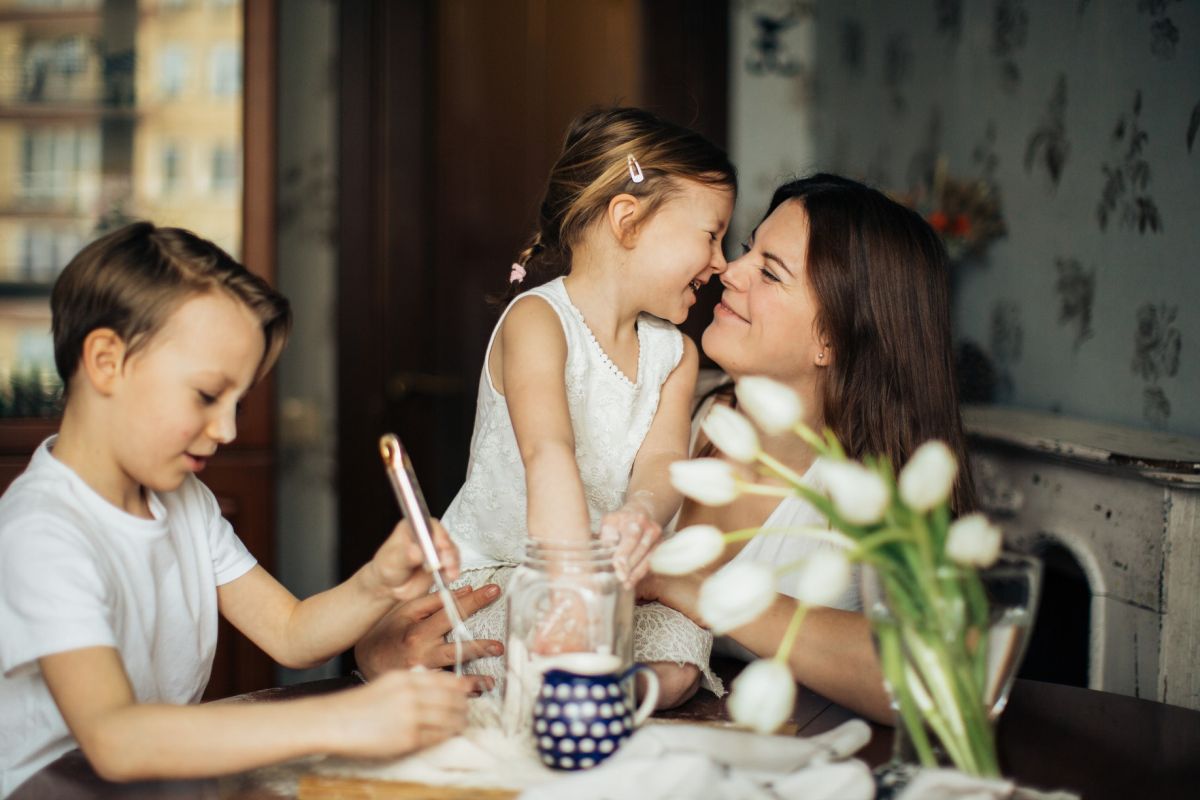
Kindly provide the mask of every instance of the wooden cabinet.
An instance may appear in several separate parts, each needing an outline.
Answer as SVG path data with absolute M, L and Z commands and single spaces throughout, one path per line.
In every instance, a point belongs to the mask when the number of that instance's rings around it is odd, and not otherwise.
M 0 2 L 0 35 L 7 31 L 26 45 L 44 40 L 56 56 L 47 62 L 34 52 L 24 59 L 24 74 L 44 66 L 43 83 L 0 82 L 0 147 L 26 154 L 7 160 L 22 174 L 1 181 L 16 193 L 0 205 L 0 293 L 0 318 L 12 314 L 17 300 L 33 316 L 47 303 L 49 282 L 36 248 L 38 231 L 84 230 L 103 223 L 102 216 L 125 206 L 108 206 L 105 192 L 125 188 L 133 198 L 131 210 L 156 222 L 182 225 L 237 251 L 248 268 L 272 281 L 275 275 L 275 170 L 276 0 L 245 0 L 239 4 L 191 3 L 141 7 L 133 0 L 106 0 L 46 10 L 10 10 Z M 248 548 L 268 570 L 272 569 L 275 520 L 274 392 L 270 378 L 246 396 L 237 441 L 220 452 L 201 475 Z M 214 698 L 267 687 L 274 683 L 271 659 L 223 622 L 207 697 Z M 56 419 L 0 418 L 0 491 L 21 473 L 35 447 L 58 428 Z M 59 142 L 91 141 L 92 128 L 104 139 L 97 162 L 54 162 Z M 221 194 L 229 165 L 223 155 L 229 133 L 241 148 L 242 191 L 229 198 Z M 188 131 L 186 114 L 193 112 L 209 120 L 232 119 L 232 128 Z M 160 191 L 165 183 L 208 169 L 193 195 L 184 186 L 173 193 Z M 28 176 L 39 167 L 44 139 L 54 176 L 42 183 Z M 222 202 L 234 214 L 228 231 L 215 213 Z M 228 62 L 242 65 L 241 81 L 228 81 Z M 58 270 L 71 256 L 54 253 Z M 74 78 L 68 86 L 54 69 Z M 89 195 L 98 181 L 99 197 Z

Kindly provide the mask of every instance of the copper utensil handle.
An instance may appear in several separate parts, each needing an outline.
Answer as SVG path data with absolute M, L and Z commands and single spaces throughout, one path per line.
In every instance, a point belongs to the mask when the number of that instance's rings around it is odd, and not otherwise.
M 441 573 L 442 565 L 433 540 L 432 525 L 427 506 L 409 458 L 398 438 L 389 432 L 380 438 L 380 451 L 391 484 L 397 500 L 405 516 L 410 522 L 429 569 L 434 575 L 439 587 L 444 588 Z

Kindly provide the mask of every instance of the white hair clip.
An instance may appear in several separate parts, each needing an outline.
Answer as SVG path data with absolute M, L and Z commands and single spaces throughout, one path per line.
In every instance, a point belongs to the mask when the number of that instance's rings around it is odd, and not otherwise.
M 627 164 L 631 180 L 635 183 L 639 184 L 643 182 L 645 177 L 640 165 L 636 158 L 631 153 L 627 157 Z

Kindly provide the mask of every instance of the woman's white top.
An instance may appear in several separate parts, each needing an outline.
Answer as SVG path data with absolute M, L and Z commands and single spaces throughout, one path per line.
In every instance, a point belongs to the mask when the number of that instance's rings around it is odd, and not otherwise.
M 623 374 L 605 353 L 566 291 L 561 277 L 515 297 L 498 322 L 490 338 L 481 374 L 470 458 L 465 482 L 441 519 L 460 549 L 463 570 L 522 562 L 527 534 L 525 471 L 504 396 L 492 384 L 488 363 L 497 332 L 513 305 L 534 296 L 549 304 L 560 320 L 567 347 L 564 380 L 575 442 L 575 453 L 593 530 L 597 529 L 602 515 L 623 505 L 633 463 L 656 413 L 663 383 L 679 363 L 683 350 L 682 334 L 670 323 L 644 313 L 637 320 L 639 355 L 635 382 Z
M 839 549 L 839 544 L 810 536 L 778 533 L 760 533 L 750 540 L 742 550 L 731 560 L 730 564 L 748 561 L 766 563 L 777 567 L 799 561 L 822 549 Z M 823 514 L 801 497 L 791 496 L 783 499 L 760 527 L 767 530 L 806 527 L 829 528 L 828 523 Z M 861 611 L 862 606 L 859 588 L 859 569 L 854 564 L 850 581 L 832 607 L 852 611 Z M 817 457 L 801 479 L 805 485 L 819 492 L 825 492 L 822 471 L 825 461 L 822 457 Z M 777 576 L 777 591 L 792 597 L 798 595 L 798 570 L 792 570 Z M 694 454 L 700 424 L 716 399 L 709 397 L 698 411 L 693 422 L 691 449 Z

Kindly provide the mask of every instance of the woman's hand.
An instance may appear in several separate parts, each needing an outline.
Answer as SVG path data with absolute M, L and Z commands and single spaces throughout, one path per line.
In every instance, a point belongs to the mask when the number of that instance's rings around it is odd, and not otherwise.
M 459 677 L 440 671 L 388 671 L 365 686 L 329 696 L 333 708 L 328 716 L 331 729 L 332 752 L 351 757 L 381 758 L 394 757 L 439 743 L 463 730 L 467 721 L 467 698 L 474 685 L 468 676 Z
M 396 606 L 355 646 L 354 654 L 359 668 L 369 680 L 389 670 L 414 668 L 439 669 L 455 664 L 455 644 L 444 641 L 452 626 L 437 594 L 432 593 Z M 452 593 L 460 616 L 464 619 L 494 602 L 500 595 L 500 588 L 493 583 L 476 589 L 464 587 Z M 493 640 L 471 640 L 462 643 L 464 662 L 483 657 L 501 655 L 504 651 L 503 643 Z M 485 676 L 470 676 L 476 680 L 475 691 L 486 691 L 493 687 L 493 679 Z
M 636 492 L 620 509 L 607 514 L 602 518 L 600 528 L 600 539 L 607 544 L 617 545 L 613 561 L 617 575 L 631 589 L 649 572 L 649 555 L 662 537 L 662 528 L 652 517 L 653 509 L 649 501 Z
M 416 540 L 409 521 L 405 520 L 397 524 L 388 538 L 376 553 L 369 566 L 377 583 L 392 599 L 402 602 L 413 600 L 427 593 L 432 583 L 431 575 L 424 569 L 424 556 Z M 437 520 L 432 520 L 431 531 L 434 545 L 440 559 L 444 578 L 448 581 L 457 578 L 459 569 L 459 558 L 457 549 L 446 530 Z

